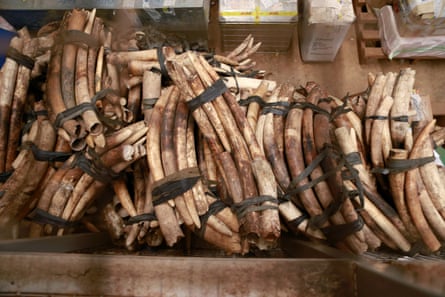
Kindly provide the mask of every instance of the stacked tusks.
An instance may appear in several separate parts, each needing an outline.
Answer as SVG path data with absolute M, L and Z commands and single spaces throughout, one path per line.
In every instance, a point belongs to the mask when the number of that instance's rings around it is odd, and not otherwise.
M 427 102 L 414 95 L 415 71 L 408 68 L 396 73 L 369 75 L 369 87 L 360 97 L 335 98 L 314 81 L 301 88 L 249 76 L 260 77 L 250 56 L 261 46 L 249 35 L 236 49 L 224 56 L 189 51 L 177 53 L 171 48 L 138 48 L 137 39 L 126 43 L 115 39 L 115 28 L 108 28 L 94 11 L 74 10 L 65 15 L 58 28 L 32 39 L 24 29 L 11 41 L 11 50 L 1 71 L 0 114 L 0 169 L 3 173 L 3 183 L 0 187 L 0 224 L 6 233 L 28 220 L 29 236 L 61 235 L 86 229 L 92 231 L 107 230 L 116 244 L 134 250 L 144 246 L 175 245 L 191 232 L 228 253 L 244 254 L 255 249 L 269 249 L 277 246 L 282 232 L 291 231 L 357 254 L 384 246 L 406 253 L 439 251 L 445 238 L 445 187 L 443 183 L 443 170 L 434 163 L 434 147 L 443 144 L 444 130 L 436 126 Z M 32 99 L 29 80 L 43 74 L 48 63 L 44 99 Z M 32 108 L 33 116 L 26 125 L 20 122 L 25 110 Z

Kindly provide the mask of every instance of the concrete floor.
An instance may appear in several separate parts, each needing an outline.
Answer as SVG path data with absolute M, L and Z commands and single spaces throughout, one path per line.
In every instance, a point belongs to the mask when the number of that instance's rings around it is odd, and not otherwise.
M 393 71 L 397 72 L 403 68 L 410 67 L 416 70 L 415 87 L 421 95 L 430 95 L 434 116 L 445 115 L 445 59 L 429 60 L 404 60 L 400 59 L 388 60 L 378 60 L 370 61 L 366 64 L 359 64 L 355 27 L 352 25 L 334 61 L 327 63 L 304 63 L 300 56 L 297 29 L 294 33 L 291 47 L 287 52 L 275 53 L 257 53 L 253 58 L 257 63 L 256 69 L 265 70 L 270 74 L 266 77 L 279 83 L 289 82 L 296 86 L 305 85 L 307 81 L 315 81 L 328 90 L 330 94 L 341 98 L 348 93 L 352 94 L 364 91 L 367 87 L 367 73 L 373 73 Z M 209 45 L 218 53 L 222 52 L 219 22 L 216 8 L 212 6 L 209 27 Z

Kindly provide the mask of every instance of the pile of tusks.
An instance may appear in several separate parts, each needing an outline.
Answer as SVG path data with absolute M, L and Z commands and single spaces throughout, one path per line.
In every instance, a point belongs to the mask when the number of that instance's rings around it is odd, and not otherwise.
M 308 82 L 303 88 L 264 79 L 251 57 L 260 46 L 250 35 L 236 49 L 224 56 L 188 50 L 181 52 L 170 47 L 146 48 L 138 46 L 141 31 L 127 37 L 126 43 L 115 39 L 117 28 L 108 27 L 94 11 L 76 9 L 66 13 L 61 22 L 42 28 L 34 38 L 23 27 L 13 39 L 0 75 L 0 169 L 2 178 L 0 188 L 0 236 L 4 238 L 35 237 L 83 232 L 108 231 L 116 245 L 135 250 L 145 246 L 175 245 L 191 233 L 230 254 L 245 254 L 255 249 L 265 250 L 277 247 L 281 232 L 290 232 L 358 254 L 385 247 L 407 254 L 438 252 L 445 238 L 445 190 L 443 167 L 436 164 L 435 147 L 443 144 L 445 130 L 436 126 L 428 101 L 414 93 L 415 71 L 409 68 L 393 73 L 369 74 L 367 90 L 360 94 L 340 99 L 331 95 L 315 82 Z

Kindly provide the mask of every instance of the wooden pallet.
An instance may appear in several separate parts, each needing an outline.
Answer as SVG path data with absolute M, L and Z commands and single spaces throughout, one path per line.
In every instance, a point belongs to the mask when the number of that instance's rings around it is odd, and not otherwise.
M 385 59 L 387 58 L 383 51 L 381 47 L 381 43 L 379 33 L 378 21 L 376 17 L 371 10 L 371 8 L 367 5 L 366 0 L 353 0 L 353 3 L 356 16 L 356 20 L 355 25 L 358 51 L 360 64 L 366 64 L 370 60 L 381 59 Z

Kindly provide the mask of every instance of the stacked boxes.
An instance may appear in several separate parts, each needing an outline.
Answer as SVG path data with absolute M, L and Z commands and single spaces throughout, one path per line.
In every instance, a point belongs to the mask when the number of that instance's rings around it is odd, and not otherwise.
M 303 11 L 303 18 L 299 29 L 300 45 L 300 50 L 303 61 L 308 62 L 330 62 L 334 60 L 341 45 L 351 25 L 355 20 L 355 16 L 352 3 L 352 0 L 304 0 Z
M 221 0 L 219 3 L 219 17 L 222 39 L 222 50 L 229 51 L 234 48 L 242 42 L 248 34 L 252 34 L 256 42 L 263 42 L 260 51 L 267 52 L 283 52 L 288 50 L 291 44 L 298 19 L 298 4 L 296 0 Z

